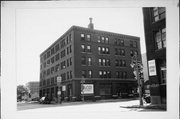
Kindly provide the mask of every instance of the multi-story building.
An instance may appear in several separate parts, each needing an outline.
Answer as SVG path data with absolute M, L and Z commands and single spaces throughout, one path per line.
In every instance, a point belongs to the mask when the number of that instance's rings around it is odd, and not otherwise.
M 66 32 L 40 55 L 40 63 L 41 67 L 40 72 L 40 98 L 46 94 L 50 96 L 57 96 L 58 87 L 57 82 L 57 77 L 61 77 L 62 80 L 61 83 L 62 98 L 70 100 L 74 99 L 81 100 L 83 93 L 85 98 L 96 97 L 105 98 L 109 98 L 116 97 L 122 94 L 127 94 L 137 89 L 137 81 L 134 79 L 133 70 L 130 66 L 132 54 L 137 53 L 139 59 L 141 59 L 140 44 L 140 38 L 133 36 L 120 34 L 104 31 L 94 29 L 94 26 L 90 18 L 90 23 L 87 28 L 77 26 L 73 26 Z M 83 85 L 84 89 L 82 92 L 82 86 Z
M 30 81 L 32 82 L 28 82 L 26 85 L 27 88 L 29 92 L 29 98 L 31 98 L 31 99 L 39 97 L 39 81 Z
M 159 103 L 166 103 L 166 12 L 165 7 L 154 7 L 152 8 L 143 8 L 144 24 L 145 37 L 147 54 L 148 67 L 149 71 L 150 87 L 150 91 L 152 103 L 156 104 Z

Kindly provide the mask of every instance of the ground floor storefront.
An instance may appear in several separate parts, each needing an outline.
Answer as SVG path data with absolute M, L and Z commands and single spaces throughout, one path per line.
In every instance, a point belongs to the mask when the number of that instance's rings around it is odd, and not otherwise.
M 137 81 L 133 80 L 121 80 L 113 79 L 115 80 L 109 79 L 98 79 L 91 80 L 85 79 L 87 80 L 77 79 L 71 79 L 73 80 L 63 81 L 58 87 L 57 85 L 40 89 L 40 97 L 44 96 L 48 96 L 51 98 L 56 97 L 58 96 L 58 92 L 60 92 L 61 99 L 65 101 L 76 101 L 87 100 L 91 100 L 108 99 L 121 97 L 124 98 L 131 96 L 137 92 Z

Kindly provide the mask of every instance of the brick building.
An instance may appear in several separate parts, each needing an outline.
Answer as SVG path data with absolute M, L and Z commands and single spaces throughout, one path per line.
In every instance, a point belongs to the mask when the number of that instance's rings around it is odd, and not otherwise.
M 162 103 L 166 103 L 166 14 L 165 7 L 154 7 L 152 8 L 143 8 L 144 24 L 145 37 L 146 45 L 147 57 L 149 73 L 150 85 L 150 89 L 151 99 L 153 104 Z
M 77 26 L 73 26 L 66 32 L 40 55 L 40 63 L 41 67 L 40 72 L 40 98 L 46 94 L 51 96 L 57 96 L 58 87 L 57 82 L 57 77 L 61 77 L 62 80 L 61 85 L 62 97 L 63 99 L 72 100 L 72 99 L 81 100 L 83 93 L 85 98 L 86 99 L 96 97 L 103 99 L 111 98 L 115 97 L 122 96 L 122 94 L 128 94 L 137 89 L 137 81 L 134 79 L 133 70 L 130 66 L 131 60 L 131 55 L 136 52 L 138 55 L 138 57 L 141 61 L 140 42 L 140 38 L 134 36 L 126 35 L 104 31 L 99 30 L 95 30 L 91 18 L 90 22 L 87 28 Z M 82 82 L 87 89 L 89 85 L 89 91 L 82 93 Z

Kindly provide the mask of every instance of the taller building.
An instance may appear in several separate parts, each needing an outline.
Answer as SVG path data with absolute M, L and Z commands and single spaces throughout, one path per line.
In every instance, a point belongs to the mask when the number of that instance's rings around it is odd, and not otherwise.
M 162 103 L 166 103 L 166 12 L 165 7 L 154 7 L 150 8 L 143 8 L 144 22 L 145 39 L 146 43 L 147 59 L 148 63 L 149 75 L 150 83 L 150 87 L 151 99 L 153 104 Z
M 58 88 L 57 82 L 57 78 L 61 77 L 62 80 L 60 85 L 61 89 L 61 94 L 63 99 L 72 100 L 81 100 L 83 94 L 86 99 L 91 98 L 97 97 L 103 99 L 107 98 L 111 98 L 129 94 L 136 90 L 137 90 L 137 81 L 134 79 L 133 70 L 130 66 L 132 54 L 137 53 L 139 60 L 141 60 L 140 43 L 140 38 L 138 37 L 126 35 L 104 31 L 99 30 L 95 30 L 92 22 L 92 18 L 90 18 L 90 23 L 87 28 L 77 26 L 73 26 L 66 32 L 56 41 L 43 52 L 41 53 L 40 58 L 40 98 L 46 94 L 50 96 L 57 96 Z M 81 88 L 83 84 L 83 89 Z

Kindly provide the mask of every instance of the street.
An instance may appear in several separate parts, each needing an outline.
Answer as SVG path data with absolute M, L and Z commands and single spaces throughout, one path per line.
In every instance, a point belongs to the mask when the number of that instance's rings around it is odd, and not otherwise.
M 132 111 L 136 112 L 149 111 L 165 111 L 165 109 L 161 108 L 153 108 L 149 106 L 151 104 L 144 104 L 144 107 L 139 107 L 139 100 L 137 99 L 112 99 L 108 100 L 101 100 L 94 102 L 90 101 L 80 102 L 64 102 L 61 104 L 40 104 L 36 102 L 28 103 L 18 103 L 17 108 L 18 112 L 19 111 L 27 112 L 35 110 L 39 112 L 43 111 L 53 111 L 51 110 L 58 111 L 56 110 L 66 112 L 66 109 L 68 112 L 72 112 L 77 110 L 77 109 L 82 111 L 83 112 L 89 112 L 94 111 L 92 112 L 97 112 L 102 111 L 100 112 L 108 111 L 117 112 L 115 111 L 122 112 L 128 112 Z

